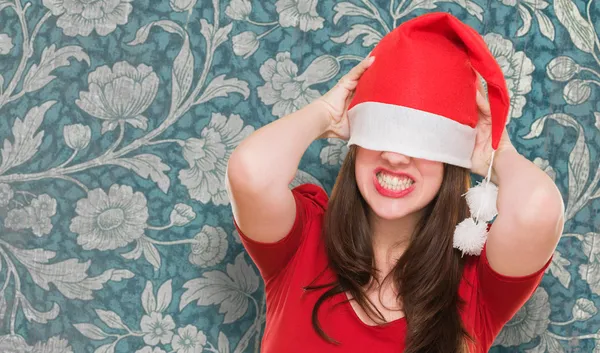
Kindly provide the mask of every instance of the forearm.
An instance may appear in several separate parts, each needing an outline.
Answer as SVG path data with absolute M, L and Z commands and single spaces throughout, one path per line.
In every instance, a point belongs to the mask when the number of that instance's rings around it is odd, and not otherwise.
M 230 181 L 244 183 L 245 186 L 255 188 L 259 190 L 266 187 L 287 187 L 294 177 L 303 154 L 311 143 L 325 133 L 329 125 L 328 113 L 319 103 L 312 103 L 297 111 L 262 127 L 241 142 L 231 155 L 228 164 L 228 177 Z M 235 169 L 235 173 L 230 172 Z

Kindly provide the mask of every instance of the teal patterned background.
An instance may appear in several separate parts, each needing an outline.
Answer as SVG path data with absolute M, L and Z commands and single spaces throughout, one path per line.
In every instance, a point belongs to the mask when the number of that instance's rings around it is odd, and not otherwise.
M 223 183 L 227 158 L 240 141 L 261 126 L 294 111 L 327 91 L 337 80 L 370 51 L 380 38 L 400 23 L 429 11 L 449 11 L 481 32 L 504 72 L 511 95 L 509 132 L 517 149 L 555 178 L 567 204 L 565 234 L 539 290 L 499 335 L 492 352 L 600 352 L 600 215 L 600 131 L 600 2 L 567 0 L 274 0 L 170 0 L 0 0 L 0 327 L 0 352 L 65 353 L 69 352 L 222 353 L 259 352 L 265 316 L 264 287 L 233 226 L 229 202 Z M 330 191 L 347 148 L 342 141 L 332 139 L 313 142 L 303 159 L 293 186 L 306 182 L 318 183 Z

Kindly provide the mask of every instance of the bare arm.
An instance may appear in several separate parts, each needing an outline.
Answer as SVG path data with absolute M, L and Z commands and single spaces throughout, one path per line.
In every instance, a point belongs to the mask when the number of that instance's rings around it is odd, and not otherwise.
M 493 162 L 491 179 L 498 187 L 498 197 L 497 201 L 498 215 L 488 237 L 486 248 L 487 258 L 492 269 L 501 274 L 508 276 L 524 276 L 535 272 L 544 266 L 555 250 L 563 230 L 564 220 L 564 206 L 561 194 L 551 178 L 534 164 L 518 153 L 512 144 L 505 129 Z M 480 148 L 476 147 L 474 157 L 475 162 L 472 171 L 485 177 L 490 162 L 491 148 L 488 137 L 491 128 L 489 124 L 490 114 L 489 103 L 481 94 L 477 94 L 477 103 L 480 110 L 480 126 L 478 126 L 478 140 L 482 140 Z M 484 92 L 481 83 L 478 79 L 478 92 Z
M 308 147 L 314 140 L 323 137 L 334 137 L 347 138 L 349 130 L 347 123 L 347 105 L 359 78 L 373 60 L 364 60 L 345 76 L 324 96 L 303 108 L 291 114 L 260 128 L 243 141 L 233 152 L 228 162 L 226 181 L 235 221 L 247 237 L 262 242 L 275 242 L 283 238 L 291 229 L 295 219 L 296 209 L 295 200 L 288 186 L 295 176 L 301 158 Z
M 263 242 L 276 242 L 286 235 L 294 223 L 296 211 L 294 198 L 288 187 L 295 175 L 301 158 L 308 146 L 324 132 L 328 125 L 327 111 L 319 104 L 315 102 L 302 109 L 282 118 L 259 129 L 242 142 L 232 154 L 228 164 L 226 179 L 231 201 L 233 213 L 236 222 L 245 235 L 255 240 Z
M 497 202 L 498 216 L 490 232 L 486 249 L 487 257 L 491 267 L 496 271 L 507 276 L 522 276 L 530 274 L 543 267 L 555 250 L 563 230 L 564 220 L 564 206 L 561 195 L 551 178 L 534 164 L 521 155 L 513 147 L 499 152 L 493 166 L 493 178 L 499 188 L 499 194 Z

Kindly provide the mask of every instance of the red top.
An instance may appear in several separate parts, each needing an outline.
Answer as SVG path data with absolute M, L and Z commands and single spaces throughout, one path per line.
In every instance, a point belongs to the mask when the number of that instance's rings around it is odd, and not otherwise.
M 295 222 L 289 234 L 277 243 L 263 243 L 252 240 L 243 234 L 234 222 L 243 244 L 258 268 L 265 282 L 266 294 L 266 323 L 261 352 L 270 353 L 342 352 L 346 353 L 371 352 L 401 352 L 404 347 L 406 320 L 401 318 L 379 326 L 369 326 L 361 321 L 349 302 L 333 307 L 346 299 L 345 293 L 341 293 L 326 301 L 319 309 L 319 319 L 321 326 L 328 335 L 338 341 L 340 345 L 331 344 L 321 338 L 314 330 L 311 323 L 311 314 L 316 301 L 327 289 L 304 291 L 303 287 L 312 282 L 327 266 L 327 256 L 320 236 L 322 221 L 328 198 L 324 190 L 316 185 L 304 184 L 293 189 L 297 210 Z M 462 316 L 465 325 L 481 344 L 476 353 L 487 352 L 503 326 L 533 294 L 551 260 L 541 269 L 535 273 L 524 277 L 508 277 L 497 273 L 487 264 L 485 246 L 480 256 L 470 256 L 465 265 L 459 292 L 466 303 Z M 336 277 L 328 268 L 315 284 L 325 283 Z

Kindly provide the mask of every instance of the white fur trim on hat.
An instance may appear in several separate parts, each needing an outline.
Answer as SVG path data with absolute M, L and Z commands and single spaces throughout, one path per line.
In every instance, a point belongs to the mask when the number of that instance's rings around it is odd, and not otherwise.
M 365 102 L 356 105 L 348 111 L 350 130 L 350 138 L 347 146 L 355 144 L 371 150 L 397 152 L 408 156 L 442 162 L 471 169 L 471 158 L 475 143 L 476 131 L 472 128 L 440 115 L 407 107 L 377 102 Z

